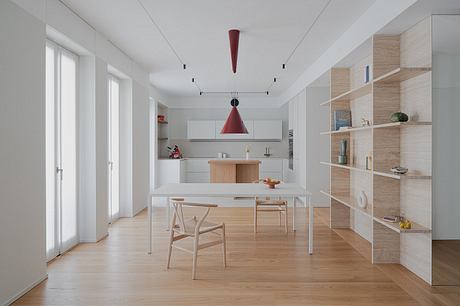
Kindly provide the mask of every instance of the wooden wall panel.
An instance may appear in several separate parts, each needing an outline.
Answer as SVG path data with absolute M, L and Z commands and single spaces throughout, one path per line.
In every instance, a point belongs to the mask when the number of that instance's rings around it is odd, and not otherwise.
M 385 35 L 375 35 L 373 38 L 373 78 L 375 79 L 391 71 L 400 67 L 400 39 L 399 35 L 395 36 Z
M 331 94 L 331 98 L 333 98 L 337 96 L 350 90 L 349 72 L 349 68 L 332 68 L 330 74 L 331 81 L 330 84 Z
M 370 55 L 361 60 L 351 67 L 349 72 L 350 74 L 349 79 L 350 77 L 350 87 L 351 89 L 355 89 L 365 85 L 364 78 L 364 69 L 366 65 L 370 65 L 370 72 L 372 75 L 372 56 Z
M 374 216 L 381 217 L 388 215 L 400 215 L 400 184 L 399 180 L 391 178 L 379 176 L 374 175 L 374 186 L 373 190 L 374 200 Z
M 350 208 L 332 199 L 331 201 L 330 218 L 330 227 L 333 228 L 350 228 Z
M 417 77 L 401 82 L 400 98 L 401 102 L 401 111 L 406 113 L 409 115 L 409 119 L 413 121 L 432 121 L 432 76 L 430 71 Z
M 389 172 L 391 168 L 400 164 L 400 132 L 398 128 L 393 128 L 391 129 L 374 129 L 373 133 L 374 135 L 373 145 L 374 147 L 374 170 L 382 172 Z
M 410 29 L 401 34 L 400 43 L 400 61 L 401 67 L 431 67 L 432 60 L 431 29 L 431 17 L 428 17 L 420 22 Z
M 400 263 L 430 284 L 431 284 L 431 246 L 432 242 L 431 233 L 426 234 L 401 234 L 400 253 Z
M 373 263 L 400 263 L 400 235 L 396 232 L 392 230 L 377 222 L 373 221 L 373 243 L 372 247 Z
M 374 85 L 373 90 L 373 123 L 374 125 L 387 123 L 391 122 L 390 119 L 391 114 L 401 110 L 400 101 L 400 88 L 399 83 L 395 83 L 387 84 L 379 83 Z
M 349 170 L 335 167 L 332 167 L 331 172 L 331 193 L 340 196 L 340 195 L 344 195 L 348 196 L 350 191 L 350 174 Z

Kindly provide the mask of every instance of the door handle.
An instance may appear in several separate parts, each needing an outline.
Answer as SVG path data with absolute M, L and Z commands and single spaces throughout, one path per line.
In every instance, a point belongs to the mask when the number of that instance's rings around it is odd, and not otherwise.
M 56 167 L 56 174 L 57 172 L 60 176 L 60 180 L 63 180 L 63 173 L 64 169 L 62 168 Z

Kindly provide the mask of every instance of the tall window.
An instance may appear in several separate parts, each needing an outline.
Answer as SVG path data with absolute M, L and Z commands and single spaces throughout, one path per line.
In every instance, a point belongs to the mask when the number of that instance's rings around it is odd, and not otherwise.
M 109 76 L 108 83 L 108 143 L 109 147 L 108 149 L 109 157 L 108 155 L 109 165 L 109 193 L 108 210 L 110 223 L 114 222 L 115 220 L 119 218 L 119 207 L 120 209 L 119 200 L 119 108 L 120 100 L 119 96 L 120 91 L 119 80 L 113 76 Z
M 77 56 L 52 42 L 47 42 L 46 49 L 46 238 L 46 247 L 48 260 L 64 252 L 78 243 L 77 218 L 77 155 L 76 140 L 77 136 L 76 123 L 77 77 Z

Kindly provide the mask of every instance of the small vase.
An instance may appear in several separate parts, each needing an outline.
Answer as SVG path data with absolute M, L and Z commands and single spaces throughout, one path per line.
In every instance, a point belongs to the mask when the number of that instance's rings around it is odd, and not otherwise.
M 246 160 L 249 160 L 249 152 L 246 152 Z

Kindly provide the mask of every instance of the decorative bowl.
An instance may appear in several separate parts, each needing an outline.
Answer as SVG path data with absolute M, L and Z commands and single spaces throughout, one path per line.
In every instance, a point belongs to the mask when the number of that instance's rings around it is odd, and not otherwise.
M 391 168 L 391 172 L 393 172 L 395 174 L 404 174 L 408 172 L 408 169 L 404 167 L 398 166 L 396 167 Z
M 265 184 L 271 189 L 274 189 L 276 185 L 280 183 L 280 181 L 279 180 L 275 180 L 268 178 L 266 179 L 264 179 L 263 182 Z

